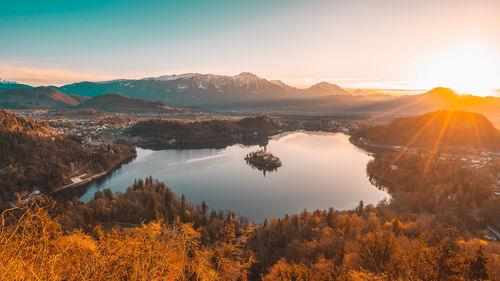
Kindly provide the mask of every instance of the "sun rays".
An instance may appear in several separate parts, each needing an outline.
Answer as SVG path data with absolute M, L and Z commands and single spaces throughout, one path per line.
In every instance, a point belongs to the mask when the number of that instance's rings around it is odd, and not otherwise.
M 406 151 L 420 136 L 424 131 L 434 120 L 437 117 L 438 113 L 437 110 L 426 122 L 410 140 L 406 145 L 404 145 L 402 149 L 401 149 L 393 160 L 387 167 L 382 174 L 381 177 L 382 179 L 391 169 L 392 165 L 396 164 L 399 159 L 403 156 Z
M 490 137 L 485 129 L 485 120 L 479 115 L 472 113 L 452 109 L 445 111 L 438 111 L 422 116 L 426 118 L 417 123 L 418 127 L 408 129 L 410 133 L 405 139 L 407 140 L 405 144 L 401 146 L 400 150 L 395 154 L 379 176 L 381 178 L 387 177 L 393 166 L 397 166 L 402 157 L 412 149 L 417 149 L 421 150 L 425 162 L 420 173 L 420 184 L 424 184 L 434 163 L 441 152 L 449 152 L 457 149 L 462 150 L 467 145 L 471 145 L 468 149 L 472 148 L 481 151 L 483 151 L 492 145 Z M 402 124 L 398 123 L 400 125 L 394 125 L 393 130 Z M 393 131 L 387 131 L 382 134 L 389 134 Z
M 438 152 L 442 139 L 448 128 L 448 126 L 453 115 L 453 110 L 449 110 L 447 115 L 441 127 L 441 129 L 438 136 L 435 141 L 434 145 L 426 161 L 424 168 L 422 172 L 421 183 L 422 184 L 426 177 L 429 169 Z

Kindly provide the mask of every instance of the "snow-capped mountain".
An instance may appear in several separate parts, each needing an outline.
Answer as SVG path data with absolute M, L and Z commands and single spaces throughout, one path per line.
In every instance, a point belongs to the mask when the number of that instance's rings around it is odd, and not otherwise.
M 63 86 L 59 88 L 62 92 L 92 97 L 108 93 L 121 93 L 130 97 L 155 100 L 176 106 L 202 106 L 210 108 L 232 105 L 300 98 L 309 96 L 330 95 L 342 95 L 349 94 L 336 85 L 324 82 L 307 89 L 300 89 L 289 86 L 280 81 L 270 81 L 248 72 L 244 72 L 233 76 L 192 73 L 168 75 L 145 78 L 137 80 L 128 80 L 124 79 L 99 82 L 82 82 Z
M 181 74 L 177 75 L 177 74 L 170 75 L 166 75 L 157 77 L 144 78 L 141 80 L 148 80 L 165 81 L 174 80 L 183 78 L 185 79 L 190 78 L 201 74 L 195 73 L 187 73 L 185 74 Z
M 5 80 L 1 78 L 0 79 L 0 84 L 19 84 L 15 81 L 11 81 Z
M 212 86 L 218 89 L 222 89 L 228 86 L 241 87 L 249 89 L 253 86 L 258 90 L 258 83 L 268 82 L 268 81 L 253 74 L 248 72 L 243 72 L 234 76 L 230 76 L 207 74 L 192 73 L 168 75 L 150 78 L 145 78 L 141 80 L 158 81 L 179 81 L 178 88 L 187 89 L 192 87 L 200 89 L 208 89 L 208 87 Z
M 230 104 L 234 104 L 287 98 L 291 95 L 282 88 L 272 83 L 267 80 L 250 73 L 244 72 L 234 76 L 229 76 L 206 74 L 191 73 L 176 75 L 170 75 L 133 80 L 121 80 L 98 82 L 82 82 L 63 86 L 59 88 L 63 92 L 76 94 L 90 97 L 110 93 L 121 93 L 131 97 L 148 99 L 160 101 L 177 106 L 212 106 Z
M 0 91 L 2 91 L 17 88 L 33 88 L 32 86 L 21 84 L 15 81 L 10 81 L 0 78 Z

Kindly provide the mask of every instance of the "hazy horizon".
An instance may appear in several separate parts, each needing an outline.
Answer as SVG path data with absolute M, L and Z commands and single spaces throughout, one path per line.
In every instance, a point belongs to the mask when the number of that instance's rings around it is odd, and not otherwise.
M 405 91 L 423 91 L 427 89 L 419 89 L 415 87 L 411 87 L 413 84 L 409 81 L 388 81 L 373 79 L 349 78 L 323 78 L 315 79 L 307 77 L 293 81 L 276 77 L 271 78 L 262 76 L 256 73 L 252 73 L 259 77 L 270 81 L 274 81 L 278 80 L 290 86 L 302 89 L 307 88 L 322 82 L 327 82 L 332 84 L 336 84 L 346 89 L 361 89 Z M 107 79 L 76 79 L 62 83 L 46 83 L 46 81 L 34 78 L 29 78 L 18 80 L 4 79 L 6 78 L 0 76 L 0 81 L 13 83 L 14 82 L 38 87 L 39 86 L 61 86 L 74 83 L 83 82 L 104 82 L 116 80 L 137 80 L 149 78 L 154 78 L 162 76 L 173 76 L 194 73 L 202 75 L 208 75 L 235 76 L 246 71 L 241 71 L 237 73 L 222 74 L 220 73 L 201 73 L 194 71 L 189 72 L 160 74 L 148 76 L 133 76 L 114 77 Z
M 431 90 L 437 87 L 444 87 L 440 85 L 435 85 L 434 87 L 418 89 L 412 82 L 406 81 L 392 81 L 372 80 L 333 78 L 325 78 L 317 80 L 307 79 L 302 80 L 309 83 L 292 84 L 283 79 L 262 77 L 257 74 L 259 77 L 270 81 L 275 80 L 279 80 L 290 86 L 300 89 L 305 89 L 321 82 L 326 82 L 338 85 L 347 91 L 352 93 L 357 90 L 361 90 L 370 93 L 385 94 L 394 96 L 420 94 Z M 83 82 L 105 82 L 115 80 L 130 80 L 172 75 L 176 75 L 187 74 L 185 73 L 172 73 L 172 74 L 138 77 L 127 77 L 115 78 L 107 80 L 77 80 L 67 83 L 55 83 L 51 84 L 39 83 L 36 80 L 32 81 L 19 81 L 4 79 L 0 76 L 0 81 L 21 83 L 36 87 L 45 86 L 54 86 L 58 87 L 74 83 Z M 491 96 L 500 96 L 500 89 L 492 89 Z M 239 74 L 240 73 L 230 74 L 223 74 L 211 73 L 209 74 L 232 76 Z M 473 94 L 471 93 L 458 93 L 461 94 Z M 208 73 L 198 73 L 203 75 Z M 187 72 L 190 73 L 195 73 L 197 72 Z M 451 89 L 455 91 L 452 87 Z
M 101 81 L 124 78 L 139 78 L 191 72 L 233 75 L 243 71 L 251 72 L 267 79 L 278 79 L 290 85 L 303 88 L 322 81 L 334 83 L 347 88 L 362 88 L 427 90 L 438 86 L 449 87 L 460 93 L 470 93 L 485 96 L 500 88 L 500 29 L 497 16 L 500 12 L 500 2 L 492 0 L 468 1 L 464 0 L 414 1 L 381 0 L 377 1 L 243 1 L 163 1 L 149 0 L 138 3 L 131 1 L 57 1 L 43 2 L 25 0 L 4 3 L 0 12 L 0 31 L 5 39 L 0 46 L 0 78 L 33 85 L 61 85 L 81 81 Z

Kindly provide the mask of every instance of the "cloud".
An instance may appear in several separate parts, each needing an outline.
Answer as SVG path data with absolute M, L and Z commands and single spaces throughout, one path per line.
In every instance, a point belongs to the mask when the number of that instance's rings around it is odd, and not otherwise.
M 116 79 L 116 76 L 91 73 L 87 73 L 69 70 L 51 68 L 49 69 L 45 68 L 29 67 L 17 65 L 0 61 L 0 78 L 10 81 L 16 81 L 20 83 L 36 86 L 47 85 L 53 85 L 57 86 L 82 81 L 98 81 Z

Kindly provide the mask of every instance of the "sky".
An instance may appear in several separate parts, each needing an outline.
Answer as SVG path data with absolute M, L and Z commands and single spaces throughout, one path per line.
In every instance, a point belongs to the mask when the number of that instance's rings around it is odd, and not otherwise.
M 278 79 L 295 86 L 304 87 L 320 81 L 335 82 L 344 87 L 413 89 L 446 86 L 472 92 L 500 88 L 500 0 L 425 0 L 413 1 L 391 0 L 254 0 L 250 1 L 202 0 L 177 1 L 159 0 L 115 0 L 31 1 L 3 1 L 0 10 L 0 78 L 36 85 L 59 85 L 85 80 L 95 81 L 122 78 L 138 78 L 191 72 L 233 75 L 247 71 L 269 79 Z

